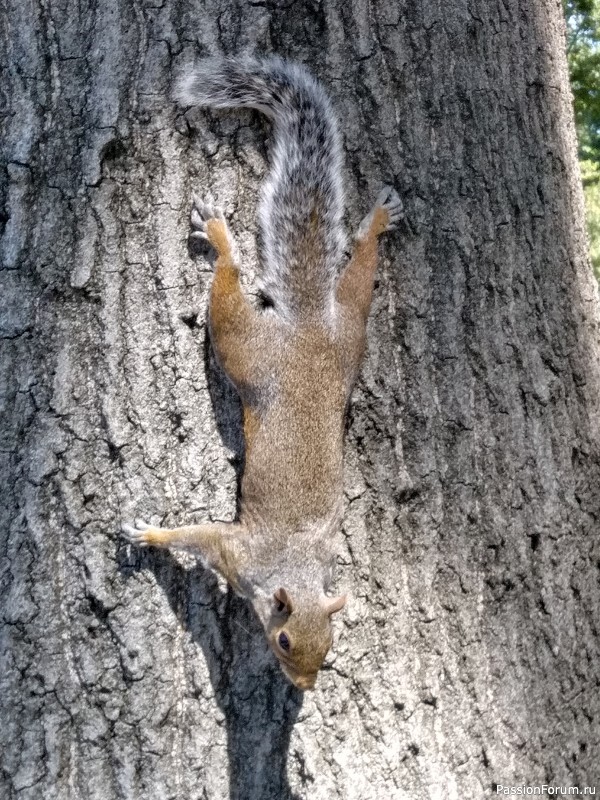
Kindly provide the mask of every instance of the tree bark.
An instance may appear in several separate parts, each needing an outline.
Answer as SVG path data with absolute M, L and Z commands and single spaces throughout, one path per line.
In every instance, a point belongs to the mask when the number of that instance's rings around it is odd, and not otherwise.
M 0 49 L 2 68 L 2 444 L 0 738 L 0 795 L 13 800 L 211 799 L 410 800 L 496 797 L 498 785 L 594 786 L 599 780 L 600 466 L 598 300 L 587 257 L 560 7 L 558 0 L 325 1 L 286 3 L 6 0 Z M 384 182 L 394 184 L 404 198 L 405 223 L 385 244 L 369 331 L 368 355 L 351 407 L 347 440 L 347 499 L 336 586 L 350 594 L 349 608 L 336 617 L 336 643 L 315 692 L 302 696 L 282 676 L 248 607 L 189 557 L 130 551 L 119 537 L 120 520 L 141 517 L 166 525 L 233 517 L 242 452 L 238 400 L 212 361 L 205 321 L 211 259 L 187 243 L 191 192 L 211 192 L 226 206 L 244 256 L 248 291 L 256 271 L 256 196 L 266 168 L 268 125 L 257 114 L 176 110 L 167 97 L 173 72 L 196 52 L 277 52 L 307 64 L 330 90 L 345 134 L 348 223 L 354 228 Z

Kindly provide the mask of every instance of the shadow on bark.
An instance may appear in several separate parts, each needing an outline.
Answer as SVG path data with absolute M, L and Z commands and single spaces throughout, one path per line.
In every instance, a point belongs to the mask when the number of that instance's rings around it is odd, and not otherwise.
M 168 553 L 160 553 L 155 558 L 167 562 L 154 571 L 157 581 L 164 591 L 175 614 L 181 619 L 182 594 L 185 594 L 183 624 L 204 653 L 217 703 L 225 717 L 227 730 L 230 794 L 230 800 L 259 800 L 264 797 L 276 797 L 282 800 L 301 800 L 288 784 L 286 768 L 291 733 L 302 704 L 303 695 L 288 682 L 273 657 L 264 657 L 267 646 L 261 626 L 248 602 L 228 590 L 224 614 L 217 615 L 214 610 L 222 601 L 216 577 L 200 566 L 186 570 Z M 203 603 L 193 602 L 194 586 L 202 587 Z
M 245 455 L 243 433 L 243 421 L 241 401 L 235 389 L 225 375 L 217 361 L 211 343 L 209 334 L 204 340 L 204 361 L 208 390 L 216 427 L 225 447 L 232 451 L 233 455 L 229 460 L 236 473 L 236 517 L 240 511 L 240 503 L 241 483 L 244 471 Z

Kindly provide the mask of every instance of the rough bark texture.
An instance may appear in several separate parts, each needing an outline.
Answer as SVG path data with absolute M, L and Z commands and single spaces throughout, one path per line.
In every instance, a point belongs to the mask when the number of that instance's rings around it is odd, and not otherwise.
M 373 0 L 272 3 L 97 0 L 9 0 L 1 20 L 2 106 L 2 351 L 0 795 L 11 800 L 215 799 L 410 800 L 496 796 L 495 784 L 594 785 L 599 779 L 600 468 L 598 302 L 587 262 L 559 0 Z M 167 524 L 233 517 L 241 451 L 238 401 L 212 362 L 204 321 L 211 260 L 186 244 L 191 191 L 211 191 L 226 205 L 245 257 L 248 288 L 256 266 L 256 194 L 266 168 L 268 126 L 257 114 L 178 113 L 167 98 L 172 73 L 192 52 L 273 51 L 308 64 L 330 89 L 345 131 L 348 222 L 354 228 L 383 182 L 395 184 L 405 201 L 406 224 L 387 241 L 371 319 L 368 357 L 351 407 L 347 446 L 347 498 L 337 585 L 352 596 L 337 622 L 337 644 L 316 692 L 302 696 L 283 679 L 247 606 L 190 559 L 129 551 L 119 538 L 119 521 L 140 516 Z

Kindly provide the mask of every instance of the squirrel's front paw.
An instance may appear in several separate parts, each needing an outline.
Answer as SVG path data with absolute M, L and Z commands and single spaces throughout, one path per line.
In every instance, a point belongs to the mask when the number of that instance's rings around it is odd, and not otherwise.
M 137 546 L 144 547 L 153 544 L 153 534 L 156 534 L 157 529 L 147 523 L 140 520 L 135 520 L 135 526 L 128 523 L 122 523 L 122 533 L 124 537 L 129 543 Z
M 396 190 L 391 186 L 385 186 L 376 199 L 376 209 L 379 208 L 383 209 L 387 212 L 389 219 L 385 230 L 393 230 L 397 228 L 397 224 L 403 215 L 403 207 L 402 202 Z

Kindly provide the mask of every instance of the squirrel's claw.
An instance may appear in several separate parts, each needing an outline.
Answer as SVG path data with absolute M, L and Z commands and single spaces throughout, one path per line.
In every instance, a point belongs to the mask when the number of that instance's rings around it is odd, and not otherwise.
M 208 198 L 204 200 L 198 195 L 194 193 L 192 196 L 193 201 L 193 205 L 191 213 L 191 223 L 194 228 L 205 231 L 206 227 L 206 223 L 211 219 L 218 219 L 225 222 L 225 216 L 223 210 L 213 202 L 212 198 Z
M 194 228 L 203 230 L 204 225 L 204 221 L 201 216 L 196 207 L 194 205 L 191 212 L 191 223 Z
M 385 206 L 391 194 L 395 192 L 392 186 L 388 185 L 383 187 L 376 199 L 376 206 Z
M 367 236 L 377 218 L 375 213 L 379 209 L 383 209 L 387 215 L 387 222 L 377 222 L 377 227 L 374 234 L 377 236 L 387 231 L 391 231 L 396 229 L 400 220 L 404 216 L 402 202 L 396 190 L 391 186 L 385 186 L 378 195 L 374 206 L 371 211 L 362 221 L 355 238 L 360 239 Z
M 147 546 L 149 542 L 147 536 L 148 531 L 152 530 L 152 526 L 140 520 L 136 519 L 135 526 L 128 523 L 122 523 L 121 530 L 124 537 L 129 543 L 138 546 Z
M 190 238 L 195 239 L 210 240 L 208 233 L 207 224 L 210 220 L 215 219 L 220 221 L 226 224 L 225 216 L 223 211 L 219 206 L 215 205 L 211 196 L 203 199 L 197 194 L 193 192 L 192 197 L 193 203 L 190 215 L 191 226 L 193 230 L 190 234 Z
M 377 198 L 376 205 L 385 209 L 389 215 L 389 222 L 387 227 L 387 231 L 396 229 L 398 223 L 403 216 L 403 204 L 396 190 L 391 186 L 386 186 L 380 193 Z

